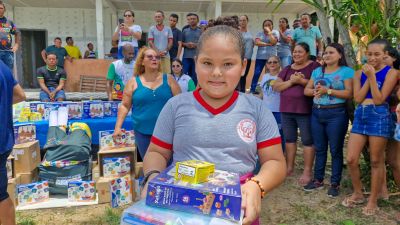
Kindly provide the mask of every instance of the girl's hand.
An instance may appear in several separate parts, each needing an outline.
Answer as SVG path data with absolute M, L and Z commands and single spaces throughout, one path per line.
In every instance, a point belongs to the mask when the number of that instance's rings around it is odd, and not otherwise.
M 373 66 L 369 65 L 370 64 L 365 64 L 362 68 L 363 71 L 368 78 L 374 76 L 376 72 Z
M 272 30 L 268 27 L 264 27 L 265 32 L 269 34 L 271 31 Z
M 322 97 L 320 96 L 327 94 L 327 88 L 319 84 L 316 86 L 316 90 L 318 97 Z
M 244 214 L 243 225 L 250 225 L 259 217 L 261 209 L 261 191 L 259 187 L 256 183 L 252 181 L 248 181 L 243 185 L 241 186 L 242 198 L 242 208 L 245 212 Z
M 119 143 L 121 142 L 122 134 L 123 134 L 121 130 L 122 129 L 117 128 L 116 127 L 112 136 L 113 137 L 114 143 Z

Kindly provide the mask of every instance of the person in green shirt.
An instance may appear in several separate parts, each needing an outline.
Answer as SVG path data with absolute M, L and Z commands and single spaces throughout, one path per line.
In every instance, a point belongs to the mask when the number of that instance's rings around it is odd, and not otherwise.
M 123 53 L 123 59 L 117 60 L 112 63 L 109 68 L 107 76 L 107 93 L 109 101 L 115 100 L 120 101 L 122 100 L 123 92 L 124 88 L 128 81 L 132 78 L 135 64 L 134 57 L 134 48 L 130 45 L 124 45 L 122 53 Z
M 182 69 L 183 71 L 182 61 L 177 58 L 175 58 L 172 62 L 172 74 L 175 79 L 179 85 L 183 94 L 185 92 L 190 92 L 195 90 L 196 88 L 194 81 L 193 81 L 189 75 L 185 74 L 183 74 Z

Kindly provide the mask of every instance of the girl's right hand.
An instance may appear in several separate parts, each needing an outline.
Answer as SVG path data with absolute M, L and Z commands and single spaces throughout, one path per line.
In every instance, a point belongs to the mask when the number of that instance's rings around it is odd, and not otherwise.
M 114 132 L 112 136 L 113 137 L 114 143 L 118 143 L 119 141 L 117 140 L 121 140 L 123 132 L 122 134 L 122 132 L 120 128 L 115 128 Z

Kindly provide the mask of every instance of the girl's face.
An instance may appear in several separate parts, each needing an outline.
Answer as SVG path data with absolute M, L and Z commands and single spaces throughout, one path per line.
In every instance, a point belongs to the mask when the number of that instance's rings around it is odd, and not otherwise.
M 288 27 L 287 26 L 287 24 L 285 20 L 284 19 L 280 19 L 279 22 L 279 27 L 284 28 Z
M 270 21 L 266 21 L 263 25 L 264 29 L 268 27 L 271 31 L 273 26 L 272 23 Z
M 149 69 L 158 69 L 160 62 L 160 57 L 153 49 L 149 49 L 144 52 L 143 64 L 146 70 Z
M 182 68 L 182 66 L 179 62 L 175 61 L 172 63 L 172 69 L 173 73 L 177 75 L 181 74 Z
M 246 28 L 248 23 L 247 18 L 245 16 L 241 16 L 239 19 L 239 26 L 243 28 Z
M 309 55 L 302 46 L 298 45 L 296 45 L 293 51 L 293 59 L 294 63 L 301 64 L 307 61 L 309 56 Z
M 326 65 L 333 65 L 338 64 L 338 63 L 342 56 L 339 53 L 334 47 L 329 46 L 329 47 L 326 48 L 323 55 L 323 59 Z
M 271 71 L 279 71 L 280 66 L 279 63 L 278 59 L 274 57 L 270 57 L 267 62 L 266 65 L 268 70 Z
M 381 44 L 370 44 L 369 46 L 368 44 L 366 55 L 368 64 L 369 64 L 377 68 L 378 67 L 380 67 L 383 63 L 384 65 L 384 58 L 386 55 L 384 51 L 384 46 Z
M 233 40 L 231 36 L 225 35 L 214 35 L 206 40 L 196 59 L 196 71 L 198 79 L 198 82 L 204 93 L 207 97 L 215 99 L 228 98 L 232 95 L 240 79 L 241 75 L 244 71 L 246 66 L 246 62 L 242 62 L 239 51 L 234 47 L 237 43 Z

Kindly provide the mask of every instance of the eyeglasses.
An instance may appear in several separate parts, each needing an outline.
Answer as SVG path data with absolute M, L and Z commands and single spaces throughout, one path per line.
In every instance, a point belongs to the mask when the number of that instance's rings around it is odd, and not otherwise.
M 150 60 L 159 60 L 162 58 L 160 56 L 148 55 L 145 56 L 145 57 Z
M 124 17 L 133 17 L 133 16 L 129 14 L 125 14 L 127 15 L 124 15 Z
M 178 68 L 182 66 L 179 65 L 172 65 L 173 68 Z
M 267 64 L 278 64 L 278 61 L 268 61 Z

